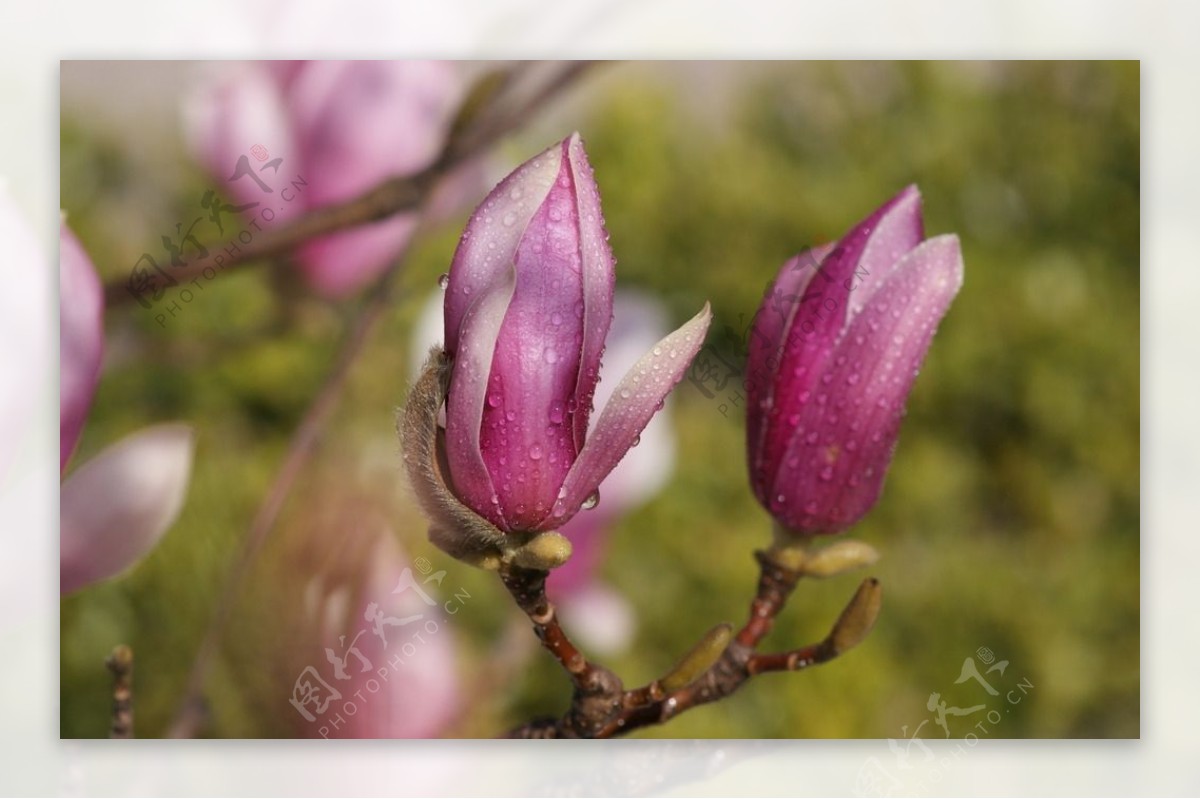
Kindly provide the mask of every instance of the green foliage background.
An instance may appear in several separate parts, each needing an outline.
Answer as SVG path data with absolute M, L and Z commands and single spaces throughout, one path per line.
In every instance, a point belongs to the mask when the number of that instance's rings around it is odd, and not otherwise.
M 583 132 L 601 189 L 621 284 L 657 293 L 681 322 L 708 298 L 719 328 L 743 329 L 773 272 L 798 249 L 832 239 L 909 182 L 922 188 L 928 233 L 959 233 L 967 276 L 917 382 L 882 501 L 853 534 L 884 554 L 872 571 L 885 585 L 884 615 L 868 641 L 844 658 L 804 674 L 764 676 L 719 705 L 704 707 L 640 735 L 674 737 L 903 737 L 927 719 L 930 693 L 963 707 L 985 699 L 973 683 L 954 685 L 963 661 L 985 645 L 1010 664 L 996 684 L 1009 689 L 1023 678 L 1035 687 L 988 733 L 992 737 L 1136 737 L 1139 733 L 1139 75 L 1137 63 L 632 64 L 609 67 L 581 85 L 570 100 L 504 143 L 499 152 L 512 165 L 576 128 Z M 164 328 L 134 305 L 109 312 L 107 367 L 74 464 L 121 436 L 155 421 L 188 419 L 199 431 L 194 478 L 181 519 L 147 560 L 126 576 L 63 599 L 61 623 L 62 736 L 104 736 L 109 700 L 103 657 L 120 641 L 137 651 L 137 733 L 163 735 L 234 555 L 304 409 L 329 368 L 347 310 L 291 291 L 285 266 L 222 276 Z M 213 737 L 296 735 L 288 699 L 296 671 L 315 654 L 287 621 L 305 578 L 298 531 L 334 502 L 381 508 L 410 554 L 428 556 L 477 599 L 454 620 L 464 686 L 478 685 L 512 612 L 498 585 L 432 550 L 402 486 L 392 428 L 410 374 L 409 333 L 415 315 L 449 262 L 463 215 L 425 235 L 411 256 L 399 302 L 372 339 L 330 429 L 239 598 L 208 693 Z M 679 463 L 666 491 L 614 527 L 603 574 L 638 610 L 639 632 L 631 651 L 609 663 L 632 685 L 656 677 L 712 623 L 743 620 L 757 573 L 750 553 L 768 540 L 769 523 L 745 484 L 741 410 L 707 399 L 685 380 L 673 400 Z M 62 204 L 105 278 L 120 278 L 140 253 L 191 212 L 208 179 L 189 167 L 168 181 L 140 170 L 138 145 L 97 131 L 65 105 L 62 115 Z M 448 733 L 488 736 L 533 714 L 558 712 L 569 692 L 549 659 L 535 652 L 511 684 Z M 849 576 L 802 586 L 766 644 L 783 648 L 820 639 L 857 582 Z M 951 720 L 957 738 L 975 723 Z M 921 736 L 941 735 L 930 721 Z

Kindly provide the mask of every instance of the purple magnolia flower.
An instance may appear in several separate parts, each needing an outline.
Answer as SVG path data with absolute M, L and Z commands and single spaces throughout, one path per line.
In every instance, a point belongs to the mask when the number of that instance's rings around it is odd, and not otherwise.
M 574 516 L 630 448 L 699 350 L 711 318 L 708 307 L 645 354 L 620 382 L 589 435 L 588 424 L 613 307 L 614 262 L 602 221 L 599 192 L 577 133 L 520 166 L 490 193 L 469 221 L 452 263 L 445 297 L 445 348 L 453 363 L 447 407 L 446 452 L 451 486 L 461 501 L 504 531 L 538 531 L 558 528 Z
M 835 243 L 801 253 L 784 264 L 756 317 L 748 350 L 747 448 L 752 486 L 758 499 L 785 528 L 803 534 L 837 533 L 857 522 L 877 501 L 894 448 L 907 397 L 938 324 L 961 285 L 963 266 L 957 236 L 944 235 L 924 240 L 918 189 L 909 186 Z
M 453 64 L 429 61 L 288 61 L 244 65 L 209 86 L 189 104 L 187 122 L 193 149 L 208 170 L 223 181 L 219 188 L 240 206 L 259 203 L 245 213 L 259 224 L 277 224 L 307 211 L 347 201 L 388 178 L 413 174 L 431 163 L 437 155 L 462 86 Z M 351 294 L 378 277 L 411 237 L 417 224 L 415 214 L 398 214 L 372 224 L 316 238 L 298 249 L 294 260 L 311 287 L 323 296 L 338 298 Z M 285 192 L 273 188 L 287 185 L 297 176 L 304 181 L 302 187 Z M 265 163 L 247 156 L 257 144 Z M 253 173 L 234 170 L 243 157 Z M 260 181 L 273 191 L 265 193 Z
M 61 339 L 60 446 L 60 469 L 64 468 L 78 441 L 98 383 L 103 350 L 103 293 L 101 283 L 90 259 L 65 223 L 60 227 L 60 335 Z

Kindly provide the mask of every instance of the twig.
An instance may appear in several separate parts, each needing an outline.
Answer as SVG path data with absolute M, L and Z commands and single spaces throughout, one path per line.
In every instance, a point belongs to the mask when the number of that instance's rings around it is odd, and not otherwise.
M 624 690 L 619 679 L 601 666 L 586 663 L 586 671 L 597 671 L 609 676 L 603 691 L 582 701 L 578 678 L 572 674 L 577 689 L 570 710 L 559 720 L 538 719 L 510 731 L 506 737 L 584 737 L 607 738 L 622 735 L 645 726 L 664 723 L 686 710 L 728 697 L 754 676 L 771 671 L 796 671 L 831 660 L 860 642 L 872 627 L 879 610 L 880 588 L 874 577 L 864 581 L 825 640 L 817 644 L 779 653 L 757 653 L 756 648 L 771 629 L 776 616 L 783 610 L 802 573 L 782 564 L 769 551 L 756 553 L 760 566 L 760 579 L 747 621 L 730 642 L 727 627 L 714 628 L 668 676 L 631 690 Z M 546 600 L 536 594 L 538 581 L 528 580 L 520 587 L 534 593 L 519 597 L 505 577 L 505 584 L 534 623 L 537 634 L 566 669 L 568 665 L 559 654 L 564 648 L 560 641 L 554 649 L 546 643 L 542 626 L 529 608 L 538 609 Z M 565 632 L 555 628 L 553 636 L 566 642 Z M 557 628 L 551 606 L 549 618 Z
M 276 476 L 256 514 L 227 579 L 217 609 L 197 653 L 177 712 L 168 732 L 169 737 L 192 737 L 207 716 L 202 697 L 205 681 L 244 580 L 273 526 L 294 484 L 333 413 L 353 365 L 368 340 L 369 334 L 387 307 L 405 259 L 401 253 L 370 292 L 352 321 L 329 375 L 303 417 Z M 519 114 L 506 115 L 498 122 L 488 122 L 488 109 L 471 108 L 472 95 L 463 103 L 455 129 L 473 136 L 477 125 L 486 125 L 491 133 L 478 139 L 469 148 L 457 146 L 453 136 L 429 172 L 431 177 L 418 179 L 421 201 L 429 198 L 438 177 L 453 165 L 488 146 L 571 82 L 561 79 L 552 81 L 553 89 L 537 92 L 531 100 L 518 104 Z M 308 237 L 379 218 L 379 188 L 348 204 L 308 215 L 280 231 L 271 249 L 256 250 L 258 257 L 292 248 Z M 574 77 L 582 72 L 577 66 L 567 71 Z M 329 227 L 331 217 L 339 220 L 340 227 Z M 472 115 L 478 115 L 482 120 L 473 124 Z
M 133 738 L 133 701 L 132 690 L 133 668 L 133 652 L 129 646 L 123 644 L 116 646 L 104 663 L 113 676 L 112 715 L 109 738 L 126 739 Z

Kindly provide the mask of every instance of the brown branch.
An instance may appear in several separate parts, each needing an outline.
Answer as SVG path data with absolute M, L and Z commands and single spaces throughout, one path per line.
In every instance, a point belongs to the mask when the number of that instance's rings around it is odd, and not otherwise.
M 109 738 L 126 739 L 133 738 L 133 701 L 132 690 L 133 668 L 133 652 L 129 646 L 123 644 L 116 646 L 104 663 L 113 676 L 112 713 Z
M 262 501 L 229 574 L 216 611 L 193 662 L 180 704 L 167 735 L 171 737 L 192 737 L 208 717 L 202 695 L 207 676 L 243 584 L 296 481 L 337 406 L 352 367 L 390 301 L 405 259 L 402 252 L 371 290 L 352 321 L 327 378 L 309 406 L 292 439 L 280 469 Z M 562 80 L 553 81 L 555 89 L 537 92 L 532 99 L 520 104 L 521 113 L 488 125 L 488 108 L 472 108 L 473 93 L 462 103 L 454 129 L 468 135 L 477 127 L 472 118 L 480 118 L 490 133 L 469 147 L 459 148 L 451 136 L 430 175 L 441 175 L 451 165 L 478 152 L 503 135 L 571 82 Z M 337 228 L 325 227 L 330 219 L 368 221 L 379 209 L 376 189 L 351 203 L 311 214 L 280 230 L 272 253 L 292 248 L 319 227 L 323 233 Z M 428 200 L 437 183 L 433 177 L 419 180 L 421 202 Z M 574 77 L 582 72 L 577 66 L 567 70 Z
M 524 593 L 519 595 L 505 576 L 505 584 L 534 623 L 535 631 L 576 682 L 576 691 L 569 710 L 560 720 L 536 720 L 510 731 L 507 737 L 584 737 L 607 738 L 622 735 L 645 726 L 664 723 L 688 709 L 727 698 L 756 675 L 775 671 L 796 671 L 831 660 L 859 643 L 871 629 L 879 610 L 880 588 L 877 579 L 869 578 L 862 583 L 825 640 L 817 644 L 785 652 L 760 654 L 755 650 L 768 633 L 804 572 L 781 563 L 772 550 L 755 553 L 760 565 L 760 579 L 747 621 L 730 642 L 726 625 L 715 628 L 666 676 L 639 688 L 624 690 L 619 679 L 601 666 L 590 664 L 567 641 L 542 590 L 545 578 L 527 580 L 518 586 Z M 589 696 L 582 703 L 578 677 L 567 666 L 574 663 L 572 651 L 585 666 L 585 671 L 600 671 L 609 676 L 600 693 Z M 550 635 L 555 645 L 546 642 Z

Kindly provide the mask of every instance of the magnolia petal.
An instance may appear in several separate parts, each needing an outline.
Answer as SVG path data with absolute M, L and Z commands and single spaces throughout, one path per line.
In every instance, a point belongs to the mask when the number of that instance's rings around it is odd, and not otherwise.
M 119 441 L 79 467 L 62 485 L 60 504 L 60 591 L 65 594 L 125 571 L 148 553 L 178 516 L 186 494 L 194 448 L 192 428 L 182 424 L 166 424 L 149 427 Z
M 762 440 L 768 428 L 767 417 L 773 405 L 775 373 L 783 356 L 784 335 L 801 306 L 800 301 L 809 283 L 835 244 L 828 243 L 800 253 L 787 261 L 779 271 L 755 317 L 747 347 L 747 362 L 746 389 L 748 461 L 752 475 L 761 467 Z
M 764 433 L 751 481 L 761 502 L 768 503 L 772 476 L 777 474 L 795 420 L 812 394 L 817 392 L 816 380 L 824 373 L 835 343 L 845 329 L 860 284 L 871 280 L 870 271 L 884 276 L 893 264 L 880 262 L 882 257 L 897 253 L 897 259 L 919 243 L 921 231 L 919 192 L 910 185 L 857 225 L 839 241 L 823 261 L 818 276 L 808 282 L 803 298 L 786 331 L 782 357 L 774 374 L 769 432 Z M 869 265 L 864 259 L 864 253 L 873 256 Z
M 945 235 L 927 240 L 901 259 L 853 321 L 836 348 L 828 371 L 819 381 L 829 398 L 825 403 L 810 403 L 803 408 L 766 506 L 790 529 L 811 533 L 839 532 L 859 520 L 877 501 L 892 454 L 905 403 L 938 324 L 962 284 L 963 265 L 957 236 Z
M 316 238 L 306 243 L 295 252 L 296 264 L 303 273 L 308 286 L 319 295 L 332 299 L 340 299 L 350 296 L 372 282 L 382 274 L 406 245 L 416 230 L 417 218 L 410 214 L 400 214 L 385 220 L 353 229 Z
M 577 405 L 573 419 L 576 452 L 584 445 L 595 390 L 597 385 L 605 343 L 613 315 L 615 275 L 615 262 L 604 225 L 599 190 L 594 178 L 594 172 L 586 156 L 580 135 L 576 132 L 568 139 L 567 152 L 575 187 L 580 236 L 579 247 L 583 288 L 583 339 L 580 365 L 574 399 Z
M 506 279 L 513 267 L 517 247 L 529 223 L 541 207 L 559 175 L 563 159 L 563 146 L 560 142 L 523 164 L 497 185 L 476 210 L 468 222 L 453 257 L 445 296 L 446 350 L 451 357 L 456 357 L 465 316 L 475 299 L 498 282 Z
M 60 469 L 64 468 L 77 443 L 94 396 L 99 377 L 104 345 L 103 323 L 104 301 L 101 283 L 91 261 L 76 238 L 64 223 L 60 229 Z
M 922 199 L 917 186 L 911 185 L 903 190 L 884 207 L 888 209 L 880 218 L 868 237 L 859 262 L 849 283 L 842 286 L 851 293 L 847 311 L 847 323 L 862 309 L 908 253 L 925 239 L 921 205 Z
M 706 303 L 703 309 L 694 317 L 659 343 L 628 372 L 615 389 L 564 482 L 560 496 L 548 521 L 557 526 L 575 515 L 585 500 L 637 442 L 639 435 L 675 385 L 680 381 L 702 345 L 711 320 L 710 304 Z
M 496 495 L 495 488 L 484 461 L 480 446 L 482 420 L 492 362 L 498 336 L 513 295 L 516 279 L 515 272 L 510 265 L 499 281 L 476 297 L 476 303 L 469 307 L 462 318 L 458 352 L 454 356 L 450 390 L 447 402 L 446 454 L 456 495 L 468 506 L 502 529 L 508 529 L 498 504 L 491 501 Z M 447 339 L 458 331 L 447 326 Z
M 549 513 L 578 450 L 571 421 L 580 411 L 575 395 L 579 375 L 583 327 L 580 218 L 577 209 L 575 184 L 568 160 L 563 160 L 560 174 L 519 242 L 515 259 L 516 286 L 495 346 L 482 422 L 480 446 L 510 530 L 529 530 Z

